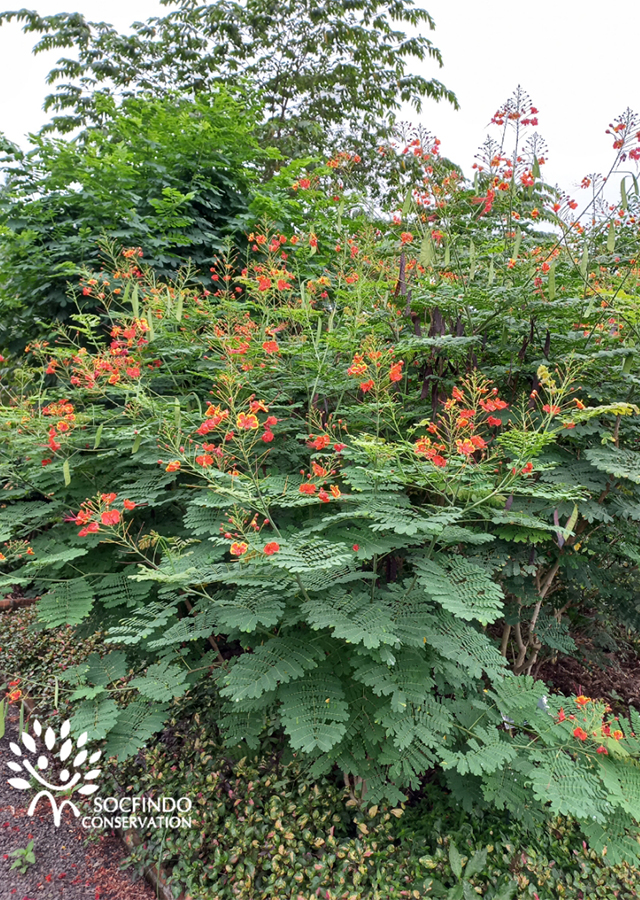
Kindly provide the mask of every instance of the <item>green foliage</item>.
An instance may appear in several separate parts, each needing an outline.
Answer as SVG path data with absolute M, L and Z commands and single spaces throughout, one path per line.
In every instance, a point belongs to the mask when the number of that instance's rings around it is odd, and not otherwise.
M 142 247 L 145 260 L 159 278 L 172 277 L 190 259 L 201 283 L 209 282 L 208 269 L 228 238 L 240 240 L 259 160 L 269 157 L 257 147 L 250 125 L 257 109 L 241 106 L 227 90 L 221 89 L 195 100 L 168 95 L 160 99 L 129 99 L 119 108 L 103 99 L 101 110 L 110 112 L 103 125 L 90 128 L 73 139 L 54 138 L 44 133 L 34 138 L 34 147 L 26 153 L 16 150 L 4 154 L 5 181 L 0 190 L 0 346 L 22 347 L 30 338 L 42 335 L 51 319 L 68 321 L 74 313 L 104 308 L 106 279 L 118 293 L 128 286 L 118 273 L 118 263 L 111 262 L 108 276 L 98 274 L 91 284 L 77 284 L 83 266 L 97 266 L 111 240 L 130 248 Z
M 15 868 L 24 875 L 27 872 L 30 866 L 35 864 L 36 858 L 34 848 L 34 841 L 30 840 L 25 848 L 18 848 L 10 852 L 9 855 L 15 857 L 15 859 L 10 868 L 11 869 Z
M 335 186 L 330 166 L 305 188 L 301 170 L 279 172 L 280 212 L 292 211 L 292 227 L 255 226 L 242 259 L 230 253 L 216 264 L 211 294 L 183 281 L 162 284 L 127 251 L 117 261 L 137 289 L 109 297 L 109 314 L 76 320 L 82 330 L 63 329 L 56 345 L 35 344 L 16 373 L 12 396 L 1 410 L 3 500 L 11 510 L 2 589 L 33 584 L 43 623 L 55 627 L 63 621 L 104 633 L 112 652 L 70 673 L 78 705 L 74 728 L 84 726 L 121 760 L 135 753 L 166 721 L 169 702 L 204 684 L 220 699 L 219 724 L 226 746 L 254 749 L 277 734 L 318 779 L 337 769 L 358 783 L 360 801 L 398 805 L 431 773 L 470 809 L 495 807 L 533 826 L 551 813 L 573 817 L 597 850 L 621 860 L 640 815 L 638 773 L 640 723 L 633 712 L 614 721 L 604 699 L 554 696 L 535 676 L 544 659 L 573 649 L 580 620 L 596 601 L 601 614 L 637 629 L 640 488 L 634 474 L 638 430 L 632 301 L 637 291 L 637 235 L 631 222 L 620 224 L 618 261 L 606 257 L 603 222 L 580 235 L 553 192 L 540 182 L 537 141 L 520 148 L 518 130 L 513 158 L 491 146 L 474 186 L 439 156 L 437 144 L 411 142 L 413 162 L 389 145 L 399 191 L 410 198 L 401 223 L 353 216 L 319 195 Z M 532 228 L 543 209 L 563 238 Z M 530 105 L 520 91 L 502 113 L 517 111 L 526 119 Z M 418 248 L 429 235 L 434 244 L 427 260 Z M 494 177 L 508 188 L 493 192 Z

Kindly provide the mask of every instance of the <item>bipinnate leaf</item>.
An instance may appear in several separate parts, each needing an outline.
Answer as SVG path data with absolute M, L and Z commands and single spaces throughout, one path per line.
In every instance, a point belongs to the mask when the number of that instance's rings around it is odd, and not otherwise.
M 183 666 L 181 667 L 164 660 L 149 667 L 145 675 L 136 677 L 129 682 L 130 686 L 139 690 L 141 694 L 153 700 L 164 701 L 181 696 L 189 688 L 185 681 L 188 675 L 188 670 Z

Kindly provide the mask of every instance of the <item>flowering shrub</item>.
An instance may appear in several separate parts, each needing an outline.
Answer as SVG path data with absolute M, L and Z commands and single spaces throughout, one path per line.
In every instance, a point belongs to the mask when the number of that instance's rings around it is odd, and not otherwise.
M 395 219 L 357 230 L 340 209 L 323 213 L 311 230 L 253 229 L 246 261 L 220 255 L 212 269 L 213 290 L 156 282 L 130 252 L 120 262 L 141 269 L 136 288 L 104 287 L 115 294 L 104 316 L 77 315 L 55 345 L 34 344 L 17 372 L 12 399 L 1 409 L 6 535 L 13 552 L 3 586 L 37 584 L 40 616 L 50 627 L 66 623 L 105 630 L 114 648 L 97 668 L 74 667 L 66 676 L 80 699 L 73 725 L 107 741 L 106 753 L 130 756 L 162 725 L 170 701 L 207 678 L 224 702 L 221 724 L 227 743 L 254 748 L 274 728 L 310 763 L 314 778 L 338 766 L 368 800 L 398 803 L 427 770 L 437 769 L 454 795 L 506 808 L 534 823 L 544 810 L 576 816 L 593 847 L 619 859 L 636 847 L 624 834 L 640 816 L 637 787 L 640 721 L 635 709 L 612 726 L 603 701 L 554 697 L 533 677 L 545 655 L 576 650 L 568 623 L 597 599 L 602 611 L 635 628 L 640 495 L 634 379 L 636 222 L 628 196 L 623 217 L 595 207 L 591 229 L 566 219 L 573 210 L 539 180 L 540 152 L 535 140 L 522 154 L 494 148 L 471 186 L 440 158 L 437 144 L 414 144 L 413 163 L 400 169 L 399 182 L 422 173 Z M 636 146 L 632 114 L 623 121 L 621 154 Z M 518 123 L 519 94 L 497 124 Z M 561 239 L 530 226 L 553 217 Z M 132 672 L 126 691 L 112 689 Z

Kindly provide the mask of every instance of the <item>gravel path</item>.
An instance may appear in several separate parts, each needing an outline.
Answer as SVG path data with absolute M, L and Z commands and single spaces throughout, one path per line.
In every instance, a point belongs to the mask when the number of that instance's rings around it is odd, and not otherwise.
M 0 742 L 0 900 L 109 900 L 155 900 L 155 894 L 151 887 L 131 869 L 124 872 L 118 868 L 126 853 L 119 839 L 111 833 L 97 833 L 97 838 L 85 847 L 86 833 L 68 808 L 64 810 L 60 827 L 54 827 L 52 816 L 42 801 L 33 817 L 26 815 L 30 797 L 8 785 L 7 779 L 11 774 L 5 763 L 10 759 L 15 759 L 8 746 L 10 741 L 17 741 L 17 716 L 14 712 L 13 719 L 7 720 L 7 732 Z M 11 867 L 15 857 L 8 856 L 13 849 L 25 847 L 33 838 L 36 861 L 24 875 Z

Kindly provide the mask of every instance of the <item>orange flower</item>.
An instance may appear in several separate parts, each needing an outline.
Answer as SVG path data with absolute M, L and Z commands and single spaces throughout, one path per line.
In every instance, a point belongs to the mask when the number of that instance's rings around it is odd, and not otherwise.
M 608 750 L 602 745 L 598 747 L 596 753 L 601 754 L 608 755 Z
M 325 449 L 329 445 L 331 440 L 328 435 L 321 435 L 316 437 L 312 434 L 310 440 L 307 445 L 319 451 Z
M 259 428 L 259 422 L 257 418 L 254 414 L 249 414 L 241 413 L 237 416 L 236 421 L 237 427 L 243 430 L 253 430 Z
M 564 709 L 561 707 L 558 714 L 558 720 L 557 720 L 559 723 L 565 720 L 566 716 L 564 712 Z
M 195 462 L 203 468 L 208 467 L 212 465 L 214 461 L 212 456 L 208 454 L 203 454 L 195 457 Z
M 267 555 L 272 555 L 276 553 L 280 550 L 280 546 L 276 541 L 267 543 L 264 547 L 263 552 Z
M 256 413 L 260 411 L 267 413 L 268 412 L 268 408 L 262 400 L 252 400 L 249 405 L 250 405 L 250 409 L 251 413 Z
M 245 542 L 235 542 L 231 544 L 230 553 L 235 556 L 241 556 L 248 551 L 248 544 Z
M 271 432 L 268 428 L 263 434 L 261 438 L 262 441 L 266 443 L 273 441 L 274 437 L 273 432 Z
M 363 362 L 363 358 L 362 354 L 355 354 L 353 361 L 351 365 L 347 371 L 347 374 L 354 376 L 359 376 L 364 374 L 367 370 L 367 364 Z
M 402 232 L 400 238 L 402 244 L 405 244 L 413 242 L 414 238 L 412 233 L 408 232 Z
M 584 695 L 580 695 L 576 697 L 576 702 L 579 706 L 583 706 L 587 704 L 589 702 L 591 702 L 591 698 Z
M 305 483 L 299 486 L 299 493 L 309 495 L 315 494 L 316 490 L 316 485 L 309 483 Z
M 181 462 L 176 460 L 170 462 L 166 467 L 165 471 L 170 473 L 178 471 L 181 467 Z
M 315 462 L 312 462 L 312 468 L 313 474 L 318 477 L 324 477 L 328 474 L 327 470 Z
M 492 426 L 498 427 L 502 425 L 502 421 L 496 417 L 490 416 L 489 416 L 486 423 Z
M 101 493 L 101 500 L 107 505 L 109 505 L 116 500 L 117 495 L 116 493 Z
M 404 361 L 400 361 L 391 367 L 389 374 L 390 380 L 393 382 L 399 382 L 402 378 L 402 368 L 404 364 Z
M 113 509 L 105 511 L 101 514 L 101 521 L 103 525 L 109 526 L 119 524 L 121 517 L 120 511 Z
M 361 390 L 365 393 L 369 392 L 374 386 L 374 381 L 370 379 L 368 381 L 364 382 L 362 382 L 359 386 Z
M 9 702 L 15 702 L 21 698 L 22 694 L 21 690 L 15 690 L 8 695 Z
M 466 455 L 470 455 L 475 452 L 476 448 L 470 440 L 467 439 L 463 440 L 456 440 L 456 447 L 459 454 Z
M 619 730 L 616 730 L 612 732 L 612 737 L 617 741 L 618 741 L 624 738 L 623 732 Z
M 262 347 L 265 351 L 270 354 L 278 351 L 278 342 L 273 340 L 263 342 Z
M 543 411 L 548 413 L 553 416 L 560 413 L 562 409 L 558 406 L 553 404 L 546 404 L 542 406 Z
M 318 496 L 321 501 L 325 503 L 330 502 L 330 497 L 324 489 L 325 488 L 323 488 L 319 491 Z
M 578 410 L 583 410 L 586 408 L 584 403 L 581 402 L 578 398 L 574 398 L 574 401 Z
M 578 740 L 584 741 L 589 737 L 586 731 L 580 727 L 574 728 L 573 734 Z
M 330 488 L 331 493 L 335 499 L 337 499 L 341 496 L 341 492 L 338 486 L 336 485 L 331 485 Z
M 125 499 L 123 504 L 125 509 L 130 510 L 132 510 L 137 507 L 135 502 L 128 499 Z

